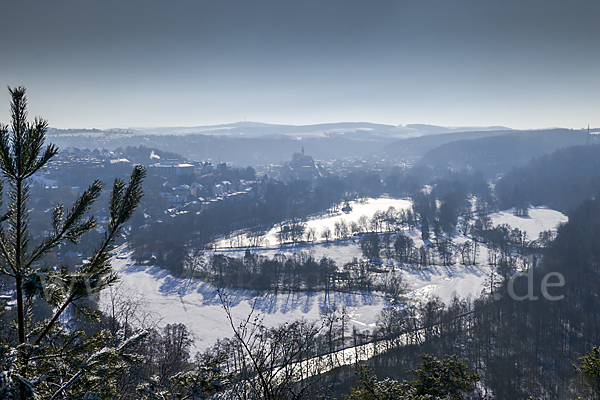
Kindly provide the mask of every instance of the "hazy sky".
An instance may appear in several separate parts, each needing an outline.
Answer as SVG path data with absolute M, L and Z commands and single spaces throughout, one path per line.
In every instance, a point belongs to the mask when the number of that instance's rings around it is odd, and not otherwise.
M 27 86 L 31 117 L 38 114 L 49 120 L 51 126 L 63 128 L 85 127 L 188 126 L 247 121 L 294 124 L 351 121 L 361 121 L 394 124 L 423 123 L 451 126 L 500 125 L 523 128 L 600 126 L 600 2 L 591 0 L 472 0 L 418 0 L 374 1 L 330 0 L 262 1 L 246 0 L 94 1 L 88 0 L 18 1 L 0 0 L 0 85 Z M 0 88 L 0 122 L 8 123 L 9 96 L 7 90 Z

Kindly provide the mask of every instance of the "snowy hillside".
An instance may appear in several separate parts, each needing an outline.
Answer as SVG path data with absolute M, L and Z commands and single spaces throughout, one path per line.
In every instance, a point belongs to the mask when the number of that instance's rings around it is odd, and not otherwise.
M 350 212 L 343 212 L 339 211 L 335 213 L 318 216 L 308 220 L 306 224 L 306 229 L 315 229 L 317 236 L 316 242 L 322 242 L 325 240 L 320 236 L 323 229 L 327 227 L 333 232 L 336 224 L 343 221 L 347 224 L 358 221 L 363 216 L 369 219 L 378 211 L 387 211 L 391 206 L 397 211 L 408 208 L 412 205 L 412 201 L 405 199 L 397 199 L 382 197 L 374 199 L 367 199 L 363 202 L 359 202 L 353 201 L 348 203 L 352 209 Z M 277 236 L 277 228 L 273 228 L 265 234 L 267 246 L 276 247 L 278 243 Z M 226 239 L 222 239 L 217 244 L 217 248 L 225 248 L 230 247 L 230 241 Z
M 128 257 L 114 259 L 113 265 L 120 275 L 125 287 L 134 292 L 142 293 L 145 305 L 150 311 L 160 316 L 162 324 L 185 323 L 195 335 L 195 345 L 197 351 L 211 346 L 220 338 L 230 337 L 232 333 L 224 312 L 215 287 L 199 280 L 181 279 L 173 277 L 166 271 L 157 267 L 134 265 Z M 311 320 L 318 320 L 320 309 L 337 305 L 346 305 L 350 320 L 360 330 L 373 328 L 377 314 L 383 306 L 383 300 L 381 296 L 371 293 L 348 293 L 330 292 L 327 296 L 324 292 L 274 293 L 260 294 L 238 290 L 226 290 L 234 318 L 246 318 L 254 306 L 256 312 L 263 316 L 265 325 L 276 326 L 284 322 L 303 318 Z M 103 293 L 102 303 L 106 305 L 108 301 L 107 293 Z
M 456 294 L 460 297 L 469 297 L 474 298 L 481 294 L 486 280 L 490 273 L 491 269 L 487 262 L 488 253 L 486 247 L 481 247 L 477 259 L 477 265 L 469 266 L 460 265 L 458 262 L 451 266 L 433 266 L 424 271 L 417 271 L 411 268 L 406 269 L 403 273 L 404 281 L 408 283 L 411 290 L 408 295 L 416 300 L 422 300 L 436 296 L 446 303 Z M 563 213 L 546 208 L 541 207 L 529 209 L 529 217 L 516 217 L 511 210 L 491 214 L 490 218 L 494 226 L 506 224 L 525 232 L 529 240 L 536 239 L 541 231 L 554 230 L 558 224 L 567 222 L 567 218 Z M 457 235 L 453 240 L 456 244 L 462 243 L 468 239 Z M 417 245 L 420 239 L 417 235 L 413 233 L 413 239 Z
M 496 225 L 507 224 L 514 228 L 518 228 L 523 231 L 527 232 L 529 241 L 537 238 L 540 232 L 547 230 L 554 230 L 558 224 L 566 223 L 568 219 L 565 215 L 558 211 L 542 207 L 535 207 L 528 210 L 528 216 L 515 216 L 512 210 L 493 214 L 490 216 L 493 224 Z
M 120 275 L 124 286 L 142 294 L 147 308 L 161 317 L 162 323 L 185 323 L 196 336 L 195 348 L 199 350 L 209 347 L 219 338 L 228 337 L 232 334 L 223 310 L 215 287 L 202 281 L 176 278 L 158 267 L 134 265 L 127 253 L 123 252 L 114 260 L 113 265 Z M 267 326 L 275 326 L 284 322 L 303 318 L 311 320 L 319 318 L 319 312 L 324 308 L 345 306 L 350 316 L 350 323 L 361 330 L 374 328 L 378 312 L 386 305 L 386 300 L 378 293 L 301 292 L 297 293 L 258 293 L 247 291 L 228 289 L 227 293 L 232 305 L 232 312 L 235 318 L 245 318 L 254 306 L 255 310 L 262 315 Z M 408 285 L 409 289 L 408 297 L 415 301 L 425 301 L 433 296 L 438 296 L 446 303 L 456 294 L 461 297 L 476 297 L 481 293 L 490 271 L 487 261 L 487 250 L 481 246 L 476 266 L 466 266 L 456 263 L 450 266 L 435 265 L 422 271 L 410 266 L 401 267 L 396 261 L 385 260 L 384 265 L 394 268 Z M 537 208 L 529 210 L 529 217 L 516 217 L 508 211 L 490 215 L 494 225 L 506 223 L 527 232 L 529 239 L 535 239 L 541 231 L 555 228 L 557 224 L 564 222 L 568 219 L 559 212 L 543 208 Z M 277 252 L 292 253 L 299 251 L 311 251 L 317 259 L 324 255 L 334 259 L 339 266 L 355 257 L 362 257 L 357 240 L 347 239 L 330 243 L 319 242 L 309 246 L 292 246 L 279 249 L 261 249 L 252 251 L 271 256 Z M 411 206 L 408 200 L 374 199 L 363 205 L 353 205 L 352 213 L 312 220 L 308 223 L 318 229 L 335 224 L 335 218 L 344 218 L 348 221 L 367 213 L 371 215 L 379 209 L 384 211 L 391 206 L 398 208 Z M 418 231 L 407 232 L 413 239 L 417 247 L 423 244 Z M 223 249 L 218 252 L 242 255 L 244 250 Z M 457 235 L 453 242 L 460 243 L 468 239 Z M 105 292 L 101 302 L 106 305 L 108 300 Z

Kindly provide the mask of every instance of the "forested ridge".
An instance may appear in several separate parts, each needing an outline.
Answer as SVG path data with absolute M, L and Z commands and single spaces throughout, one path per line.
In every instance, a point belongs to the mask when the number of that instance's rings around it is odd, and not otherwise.
M 533 158 L 549 154 L 560 148 L 585 144 L 589 139 L 586 131 L 582 130 L 551 129 L 527 131 L 511 132 L 499 135 L 473 139 L 466 139 L 449 142 L 431 150 L 423 155 L 418 164 L 423 165 L 457 169 L 470 169 L 482 172 L 489 179 L 494 178 L 499 174 L 507 173 L 512 167 L 521 167 Z
M 526 166 L 512 169 L 497 182 L 495 189 L 499 204 L 502 209 L 529 204 L 536 206 L 545 205 L 567 213 L 589 198 L 597 197 L 600 190 L 600 144 L 575 146 L 557 150 L 552 154 L 543 156 L 529 162 Z

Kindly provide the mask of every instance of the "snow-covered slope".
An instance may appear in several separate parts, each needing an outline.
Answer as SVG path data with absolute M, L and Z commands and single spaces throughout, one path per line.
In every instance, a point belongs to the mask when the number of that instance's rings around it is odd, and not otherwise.
M 507 224 L 512 227 L 520 229 L 522 231 L 527 232 L 528 240 L 534 240 L 538 238 L 539 233 L 543 231 L 556 229 L 558 224 L 566 223 L 568 219 L 565 215 L 558 211 L 542 207 L 535 207 L 528 210 L 528 216 L 515 216 L 512 209 L 507 211 L 493 214 L 490 216 L 493 224 L 495 225 Z
M 148 309 L 162 318 L 162 323 L 185 323 L 196 336 L 195 348 L 199 350 L 209 347 L 220 338 L 230 337 L 232 333 L 224 312 L 215 287 L 202 281 L 175 278 L 166 271 L 157 267 L 135 265 L 125 251 L 112 261 L 114 268 L 118 271 L 125 286 L 142 293 Z M 302 318 L 314 320 L 319 318 L 319 312 L 324 308 L 345 305 L 350 316 L 350 322 L 361 330 L 374 328 L 378 312 L 386 305 L 386 300 L 378 293 L 303 292 L 297 293 L 258 293 L 247 291 L 228 289 L 227 293 L 233 316 L 238 319 L 246 318 L 253 308 L 264 317 L 264 323 L 268 326 L 276 326 L 284 322 Z M 457 263 L 451 266 L 436 265 L 425 270 L 419 270 L 411 266 L 405 266 L 398 270 L 409 287 L 408 297 L 416 301 L 425 301 L 433 296 L 438 296 L 446 303 L 456 294 L 460 297 L 479 296 L 491 271 L 487 263 L 487 251 L 482 245 L 476 266 L 465 266 Z M 557 224 L 565 222 L 568 218 L 559 212 L 543 208 L 534 208 L 529 211 L 529 217 L 516 217 L 509 211 L 492 214 L 491 218 L 494 225 L 506 223 L 527 232 L 530 239 L 535 239 L 541 231 L 555 228 Z M 336 260 L 339 266 L 361 255 L 357 240 L 349 239 L 333 243 L 316 243 L 310 246 L 291 246 L 286 248 L 253 250 L 271 256 L 277 252 L 292 253 L 299 251 L 311 251 L 317 259 L 324 255 Z M 378 199 L 369 201 L 364 207 L 372 207 L 370 215 L 378 209 L 385 210 L 390 206 L 400 209 L 400 204 L 411 205 L 407 200 Z M 333 218 L 356 218 L 368 212 L 355 205 L 352 213 L 310 221 L 315 227 L 330 226 L 335 222 Z M 409 232 L 418 248 L 423 243 L 417 231 Z M 241 250 L 223 249 L 226 253 L 242 255 Z M 386 260 L 386 266 L 400 268 L 399 264 Z M 457 236 L 453 241 L 460 244 L 468 238 Z M 105 293 L 101 300 L 105 305 L 108 300 Z
M 356 202 L 354 201 L 349 203 L 352 209 L 350 212 L 346 213 L 340 211 L 332 215 L 328 214 L 310 219 L 306 223 L 306 230 L 311 228 L 315 229 L 317 236 L 316 242 L 322 242 L 325 240 L 320 236 L 325 227 L 327 226 L 333 234 L 336 222 L 344 221 L 347 225 L 353 222 L 358 222 L 361 216 L 365 216 L 370 220 L 377 211 L 387 211 L 391 206 L 398 211 L 410 207 L 412 204 L 411 200 L 382 197 L 381 198 L 367 199 L 363 202 Z M 277 228 L 273 228 L 264 235 L 268 245 L 275 247 L 278 243 L 277 238 Z M 217 242 L 217 247 L 222 248 L 230 247 L 230 242 L 226 238 Z
M 474 298 L 481 294 L 485 283 L 492 270 L 487 263 L 488 255 L 487 248 L 480 246 L 477 261 L 477 265 L 469 266 L 460 265 L 458 262 L 451 266 L 433 266 L 424 271 L 420 271 L 410 267 L 404 269 L 403 274 L 404 281 L 409 284 L 410 291 L 407 295 L 416 300 L 424 300 L 436 296 L 446 303 L 452 299 L 455 294 L 463 298 L 469 296 Z M 491 214 L 490 218 L 494 226 L 505 224 L 518 229 L 527 233 L 527 240 L 536 240 L 540 232 L 548 230 L 555 230 L 558 224 L 567 222 L 567 217 L 558 211 L 542 207 L 530 208 L 528 217 L 519 217 L 514 215 L 513 210 L 509 210 Z M 467 241 L 466 237 L 457 236 L 453 239 L 454 243 L 459 244 Z M 420 237 L 413 232 L 412 237 L 418 247 L 422 244 Z
M 129 257 L 123 255 L 113 261 L 113 266 L 119 273 L 124 286 L 129 290 L 142 293 L 146 306 L 150 312 L 160 315 L 162 324 L 175 323 L 185 323 L 195 336 L 195 348 L 199 350 L 209 347 L 219 339 L 232 336 L 232 332 L 219 298 L 216 286 L 197 280 L 175 278 L 166 271 L 157 267 L 134 265 Z M 262 316 L 266 326 L 277 326 L 287 321 L 292 321 L 303 318 L 310 320 L 318 320 L 320 311 L 324 308 L 345 305 L 351 321 L 360 330 L 373 328 L 376 316 L 383 306 L 384 300 L 380 295 L 372 293 L 308 292 L 257 293 L 248 291 L 229 289 L 226 291 L 234 318 L 245 319 L 254 307 L 256 313 Z M 101 301 L 105 306 L 109 300 L 104 293 Z

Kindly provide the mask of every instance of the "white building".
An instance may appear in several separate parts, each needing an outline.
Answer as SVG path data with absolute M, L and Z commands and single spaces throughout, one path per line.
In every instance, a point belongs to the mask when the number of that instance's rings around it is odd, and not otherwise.
M 194 165 L 185 163 L 167 162 L 163 162 L 161 163 L 157 163 L 150 166 L 158 174 L 162 176 L 171 176 L 190 175 L 194 175 Z

